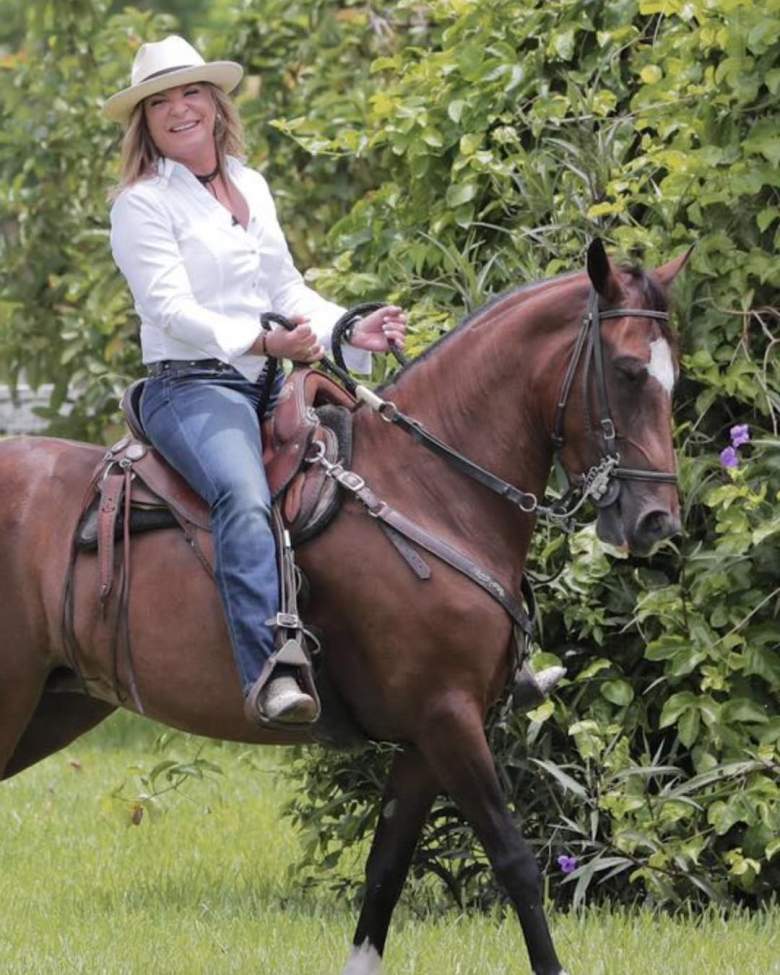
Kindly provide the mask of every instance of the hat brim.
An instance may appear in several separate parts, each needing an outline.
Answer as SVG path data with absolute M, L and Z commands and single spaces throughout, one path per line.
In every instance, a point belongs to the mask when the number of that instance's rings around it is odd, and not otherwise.
M 229 61 L 219 61 L 198 65 L 173 69 L 122 90 L 109 98 L 103 105 L 103 114 L 110 120 L 122 123 L 126 123 L 136 105 L 145 98 L 169 88 L 196 82 L 210 82 L 227 93 L 235 90 L 243 75 L 243 68 L 238 63 Z

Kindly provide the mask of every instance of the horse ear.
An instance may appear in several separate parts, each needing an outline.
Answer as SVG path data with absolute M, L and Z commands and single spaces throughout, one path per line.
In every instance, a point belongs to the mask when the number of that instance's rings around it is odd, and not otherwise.
M 594 238 L 588 247 L 587 258 L 587 270 L 592 284 L 596 292 L 608 301 L 616 300 L 621 292 L 617 274 L 606 252 L 603 242 L 600 238 Z
M 687 251 L 654 270 L 653 274 L 665 289 L 671 284 L 689 260 L 695 246 L 695 243 Z

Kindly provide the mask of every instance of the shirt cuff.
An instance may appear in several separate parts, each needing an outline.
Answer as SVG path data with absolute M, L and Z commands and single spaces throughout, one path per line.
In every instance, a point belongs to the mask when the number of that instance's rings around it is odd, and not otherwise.
M 230 328 L 222 330 L 215 336 L 217 345 L 223 352 L 228 362 L 247 354 L 252 346 L 259 336 L 261 331 L 261 325 L 253 320 L 244 322 L 231 322 Z

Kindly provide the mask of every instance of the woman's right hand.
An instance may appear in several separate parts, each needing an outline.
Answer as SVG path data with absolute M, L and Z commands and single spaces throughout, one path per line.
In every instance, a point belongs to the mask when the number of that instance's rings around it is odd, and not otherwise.
M 258 338 L 249 351 L 254 354 L 261 355 L 265 354 L 277 358 L 289 359 L 296 362 L 315 362 L 325 354 L 325 350 L 319 342 L 313 330 L 308 324 L 309 319 L 302 316 L 294 316 L 289 320 L 296 326 L 289 331 L 280 326 L 263 333 Z

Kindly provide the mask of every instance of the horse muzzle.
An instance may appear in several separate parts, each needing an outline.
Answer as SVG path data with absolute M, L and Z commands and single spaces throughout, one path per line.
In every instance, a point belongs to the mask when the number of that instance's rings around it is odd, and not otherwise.
M 618 548 L 626 549 L 633 554 L 642 557 L 649 556 L 661 542 L 680 533 L 681 527 L 679 516 L 667 508 L 656 503 L 648 503 L 634 516 L 630 516 L 624 508 L 623 497 L 618 497 L 611 503 L 599 508 L 597 523 L 597 536 L 604 542 Z

